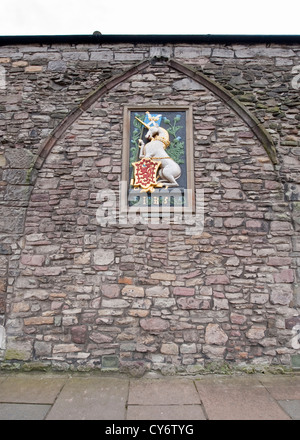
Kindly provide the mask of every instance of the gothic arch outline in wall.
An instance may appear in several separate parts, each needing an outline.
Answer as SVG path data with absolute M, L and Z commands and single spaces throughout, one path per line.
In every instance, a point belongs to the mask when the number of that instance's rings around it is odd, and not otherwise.
M 219 84 L 209 78 L 205 75 L 182 64 L 172 59 L 164 63 L 169 67 L 182 73 L 205 87 L 217 96 L 245 122 L 260 142 L 274 166 L 278 163 L 275 146 L 271 137 L 254 115 L 227 90 Z M 152 64 L 156 64 L 157 60 L 154 59 L 140 63 L 131 68 L 120 75 L 108 80 L 103 83 L 94 91 L 83 100 L 81 104 L 70 113 L 54 130 L 40 150 L 33 166 L 37 169 L 41 169 L 45 160 L 53 147 L 60 138 L 73 123 L 100 98 L 116 86 L 125 81 L 132 76 L 141 72 Z

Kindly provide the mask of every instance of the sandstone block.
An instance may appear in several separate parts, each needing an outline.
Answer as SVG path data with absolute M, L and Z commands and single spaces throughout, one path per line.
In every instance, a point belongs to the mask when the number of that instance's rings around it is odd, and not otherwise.
M 63 271 L 64 269 L 61 267 L 37 267 L 39 268 L 35 269 L 35 275 L 38 276 L 56 276 L 60 275 Z
M 42 266 L 45 260 L 45 256 L 43 255 L 28 255 L 24 254 L 26 255 L 22 255 L 21 262 L 22 264 L 32 266 Z
M 169 296 L 169 289 L 168 287 L 156 286 L 152 286 L 154 287 L 147 288 L 146 291 L 146 296 L 149 297 L 164 297 L 164 298 Z
M 180 287 L 175 287 L 173 293 L 174 295 L 179 296 L 194 296 L 195 294 L 195 290 L 194 288 Z
M 180 309 L 186 310 L 199 309 L 200 307 L 200 303 L 204 301 L 198 299 L 192 298 L 181 298 L 177 300 L 177 303 Z
M 120 286 L 117 284 L 102 284 L 101 286 L 102 292 L 105 297 L 112 298 L 116 298 L 119 296 L 120 290 Z
M 223 285 L 230 284 L 230 281 L 227 275 L 223 275 L 222 274 L 218 275 L 210 275 L 206 277 L 206 284 L 209 285 L 215 284 L 219 284 Z
M 162 344 L 160 352 L 163 354 L 170 355 L 176 355 L 180 352 L 179 351 L 177 344 L 173 343 L 164 343 L 166 344 Z
M 270 297 L 270 301 L 272 304 L 276 304 L 287 305 L 292 301 L 293 297 L 293 289 L 291 284 L 277 284 L 272 287 L 272 289 Z
M 203 86 L 197 82 L 190 78 L 184 78 L 184 79 L 176 81 L 173 84 L 174 89 L 179 91 L 183 90 L 185 91 L 187 90 L 191 91 L 196 90 L 205 90 Z
M 140 324 L 143 329 L 150 332 L 154 332 L 158 333 L 167 330 L 169 327 L 169 322 L 166 320 L 159 318 L 144 318 L 146 319 L 141 319 Z
M 81 326 L 76 326 L 71 328 L 71 338 L 72 342 L 79 344 L 83 344 L 86 342 L 87 334 L 87 327 L 84 325 L 79 325 Z
M 114 262 L 114 251 L 110 249 L 96 249 L 98 250 L 94 251 L 94 264 L 98 266 L 106 266 Z
M 268 294 L 258 293 L 254 293 L 250 294 L 250 302 L 254 304 L 263 304 L 267 303 L 269 299 L 269 295 Z
M 247 338 L 252 339 L 259 339 L 257 340 L 264 338 L 266 329 L 265 327 L 261 327 L 253 325 L 246 333 Z
M 235 313 L 231 313 L 230 318 L 230 319 L 233 325 L 234 324 L 241 325 L 245 323 L 247 319 L 246 316 Z
M 27 326 L 34 325 L 32 326 L 39 325 L 50 325 L 54 323 L 54 317 L 49 317 L 38 316 L 34 317 L 26 318 L 24 320 L 24 325 Z
M 31 66 L 26 66 L 25 68 L 25 72 L 28 73 L 38 73 L 43 71 L 43 66 L 33 65 Z
M 228 228 L 235 228 L 241 226 L 243 224 L 244 220 L 243 218 L 229 217 L 231 218 L 227 218 L 224 222 L 224 226 Z
M 218 324 L 208 324 L 206 328 L 205 337 L 205 342 L 210 345 L 212 344 L 215 345 L 223 345 L 227 343 L 228 337 L 226 334 Z
M 75 353 L 81 351 L 81 348 L 77 347 L 73 344 L 58 344 L 53 347 L 53 354 L 66 353 Z
M 99 344 L 104 343 L 108 343 L 112 342 L 113 338 L 111 336 L 104 334 L 100 332 L 92 332 L 89 337 L 92 341 L 97 343 Z
M 294 281 L 294 271 L 291 269 L 284 269 L 278 273 L 274 273 L 274 279 L 275 283 L 293 283 Z
M 180 347 L 180 353 L 183 354 L 192 354 L 197 353 L 197 348 L 195 343 L 190 343 L 192 344 L 182 344 Z
M 144 292 L 144 288 L 140 286 L 136 286 L 128 285 L 122 289 L 122 295 L 136 298 L 137 297 L 144 297 L 145 293 Z
M 130 303 L 127 301 L 123 299 L 104 299 L 103 297 L 102 303 L 102 307 L 105 308 L 126 308 L 130 306 Z
M 164 281 L 172 281 L 176 280 L 176 275 L 174 274 L 167 273 L 161 272 L 157 272 L 152 274 L 151 274 L 150 278 L 153 279 Z
M 40 341 L 36 341 L 34 344 L 34 350 L 37 357 L 47 357 L 51 356 L 51 354 L 52 348 L 51 343 Z
M 169 308 L 175 305 L 176 303 L 175 299 L 173 298 L 155 298 L 154 301 L 154 306 L 161 309 L 162 308 Z

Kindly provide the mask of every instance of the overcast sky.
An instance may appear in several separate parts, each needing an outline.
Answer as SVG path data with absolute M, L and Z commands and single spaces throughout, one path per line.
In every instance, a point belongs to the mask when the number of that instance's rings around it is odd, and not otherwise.
M 252 0 L 248 1 L 236 0 L 168 0 L 161 1 L 141 0 L 1 0 L 0 25 L 0 35 L 68 35 L 91 34 L 95 31 L 99 31 L 103 34 L 277 34 L 300 35 L 300 0 Z

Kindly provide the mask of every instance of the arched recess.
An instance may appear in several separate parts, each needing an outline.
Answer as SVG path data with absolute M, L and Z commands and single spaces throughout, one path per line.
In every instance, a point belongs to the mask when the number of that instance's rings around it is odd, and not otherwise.
M 166 62 L 166 65 L 184 74 L 208 89 L 221 99 L 224 103 L 240 116 L 240 117 L 249 127 L 261 143 L 274 166 L 278 163 L 275 146 L 271 137 L 254 115 L 227 90 L 219 84 L 202 73 L 192 69 L 172 59 Z M 113 88 L 132 76 L 141 72 L 147 68 L 151 63 L 156 63 L 157 59 L 154 58 L 152 61 L 145 61 L 134 66 L 120 75 L 108 80 L 103 83 L 94 91 L 58 125 L 47 140 L 38 153 L 34 166 L 37 169 L 41 169 L 46 158 L 57 141 L 75 121 L 99 99 Z

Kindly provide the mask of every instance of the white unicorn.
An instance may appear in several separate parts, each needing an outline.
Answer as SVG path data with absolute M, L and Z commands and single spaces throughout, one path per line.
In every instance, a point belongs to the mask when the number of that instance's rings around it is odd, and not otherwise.
M 146 124 L 138 118 L 135 118 L 148 129 L 145 137 L 149 141 L 145 144 L 141 138 L 139 141 L 140 153 L 138 158 L 150 158 L 155 161 L 161 163 L 158 173 L 161 179 L 158 183 L 163 186 L 172 187 L 180 186 L 176 181 L 181 176 L 181 167 L 167 154 L 165 150 L 170 144 L 168 131 L 156 124 L 152 126 Z

